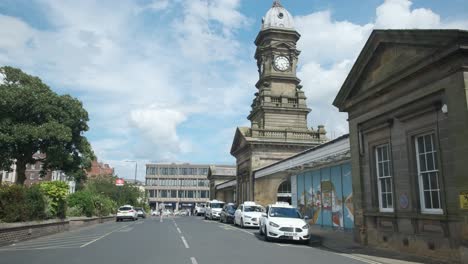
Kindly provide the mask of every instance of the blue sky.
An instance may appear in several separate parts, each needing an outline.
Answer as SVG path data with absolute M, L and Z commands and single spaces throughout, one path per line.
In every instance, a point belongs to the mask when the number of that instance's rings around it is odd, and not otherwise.
M 128 1 L 102 0 L 98 1 L 18 0 L 1 0 L 0 8 L 0 65 L 11 65 L 38 76 L 59 94 L 68 93 L 82 100 L 90 115 L 90 130 L 87 134 L 99 159 L 112 165 L 120 176 L 133 178 L 133 165 L 124 160 L 138 160 L 139 178 L 144 179 L 144 165 L 148 162 L 185 162 L 211 164 L 234 164 L 235 160 L 229 153 L 236 126 L 249 126 L 247 119 L 258 76 L 253 56 L 255 49 L 253 42 L 260 28 L 261 18 L 271 6 L 273 0 L 148 0 Z M 303 35 L 298 46 L 302 50 L 298 75 L 302 80 L 310 109 L 309 126 L 325 125 L 330 137 L 335 137 L 347 132 L 346 115 L 339 112 L 330 104 L 372 30 L 392 28 L 451 28 L 468 29 L 468 0 L 358 0 L 282 0 L 282 4 L 294 15 L 297 30 Z

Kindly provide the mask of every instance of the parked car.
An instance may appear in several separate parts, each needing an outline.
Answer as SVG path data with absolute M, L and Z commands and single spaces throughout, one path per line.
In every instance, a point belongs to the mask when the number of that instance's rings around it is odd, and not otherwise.
M 262 215 L 262 213 L 266 210 L 262 206 L 257 204 L 254 202 L 244 202 L 244 203 L 240 205 L 237 209 L 235 213 L 234 224 L 237 225 L 241 226 L 242 228 L 247 227 L 258 227 L 259 225 L 259 221 Z
M 234 223 L 234 217 L 237 207 L 236 205 L 232 203 L 227 203 L 223 208 L 220 214 L 220 222 L 225 223 Z
M 212 201 L 206 203 L 205 210 L 205 219 L 211 219 L 209 220 L 219 219 L 220 217 L 220 213 L 225 204 L 224 202 L 216 200 L 212 200 Z
M 151 212 L 151 216 L 159 216 L 159 211 L 157 210 L 152 210 Z
M 278 203 L 276 204 L 268 205 L 265 212 L 261 217 L 259 230 L 261 235 L 264 235 L 266 241 L 269 241 L 273 239 L 302 241 L 307 244 L 310 240 L 309 225 L 306 221 L 309 219 L 307 217 L 303 218 L 300 212 L 295 208 L 286 203 Z
M 194 215 L 198 216 L 205 215 L 205 204 L 201 203 L 197 204 L 196 205 L 194 211 Z
M 123 206 L 122 206 L 118 209 L 116 219 L 117 222 L 122 221 L 126 219 L 129 219 L 133 221 L 138 220 L 138 214 L 134 207 L 130 205 L 125 205 Z
M 135 207 L 135 209 L 137 212 L 138 217 L 145 218 L 146 218 L 146 213 L 143 208 L 139 207 Z

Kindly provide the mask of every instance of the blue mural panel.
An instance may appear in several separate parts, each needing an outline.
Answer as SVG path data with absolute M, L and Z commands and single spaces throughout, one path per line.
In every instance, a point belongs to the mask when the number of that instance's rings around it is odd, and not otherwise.
M 312 195 L 313 197 L 312 177 L 312 172 L 307 172 L 305 175 L 304 181 L 305 193 L 305 203 L 306 207 L 305 214 L 306 215 L 310 218 L 312 217 L 313 209 L 312 210 L 313 207 L 312 203 L 313 203 Z
M 344 207 L 343 211 L 344 221 L 344 227 L 350 229 L 354 227 L 354 210 L 353 201 L 352 182 L 351 167 L 350 163 L 346 163 L 341 166 L 342 168 L 342 179 L 343 193 Z
M 332 200 L 332 223 L 333 227 L 337 227 L 344 228 L 343 215 L 343 201 L 341 171 L 341 166 L 335 166 L 331 168 Z
M 312 172 L 312 181 L 313 193 L 312 197 L 313 201 L 313 217 L 311 217 L 311 224 L 317 224 L 321 225 L 322 224 L 321 205 L 321 179 L 320 170 L 317 170 Z
M 302 214 L 306 213 L 305 212 L 305 198 L 304 179 L 304 174 L 299 174 L 297 177 L 297 190 L 298 196 L 297 207 Z
M 321 188 L 322 194 L 321 196 L 322 200 L 321 205 L 322 203 L 322 225 L 328 226 L 332 226 L 332 204 L 333 206 L 332 197 L 332 193 L 333 189 L 331 179 L 331 171 L 329 167 L 321 169 Z

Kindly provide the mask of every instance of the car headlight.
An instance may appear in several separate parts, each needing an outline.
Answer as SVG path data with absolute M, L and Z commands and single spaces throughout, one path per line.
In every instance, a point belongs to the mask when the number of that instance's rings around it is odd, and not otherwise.
M 269 225 L 277 228 L 279 227 L 279 225 L 273 222 L 269 222 Z
M 309 229 L 310 225 L 309 227 L 309 224 L 306 224 L 306 225 L 301 228 L 304 229 Z
M 244 217 L 249 219 L 253 217 L 246 215 Z

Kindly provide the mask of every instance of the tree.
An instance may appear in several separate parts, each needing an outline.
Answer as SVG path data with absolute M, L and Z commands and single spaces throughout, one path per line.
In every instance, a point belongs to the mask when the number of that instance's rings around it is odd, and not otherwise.
M 4 79 L 0 81 L 0 150 L 0 168 L 4 170 L 10 170 L 12 163 L 16 161 L 17 171 L 17 183 L 23 184 L 26 178 L 25 176 L 26 164 L 35 162 L 33 155 L 38 152 L 47 154 L 39 160 L 43 162 L 42 175 L 48 170 L 61 170 L 68 174 L 76 173 L 89 167 L 94 155 L 90 145 L 83 133 L 89 129 L 87 123 L 89 119 L 88 114 L 80 101 L 68 95 L 59 95 L 54 92 L 37 77 L 31 76 L 16 68 L 6 66 L 0 68 L 0 76 Z

